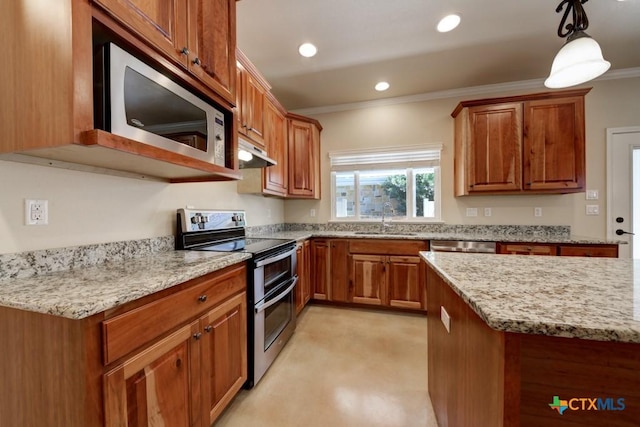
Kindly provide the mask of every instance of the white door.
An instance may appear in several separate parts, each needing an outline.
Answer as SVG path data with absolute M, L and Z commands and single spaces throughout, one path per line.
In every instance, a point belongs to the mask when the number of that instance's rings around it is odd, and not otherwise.
M 640 258 L 640 127 L 633 127 L 629 128 L 617 128 L 607 129 L 607 239 L 628 241 L 628 245 L 619 245 L 619 258 Z

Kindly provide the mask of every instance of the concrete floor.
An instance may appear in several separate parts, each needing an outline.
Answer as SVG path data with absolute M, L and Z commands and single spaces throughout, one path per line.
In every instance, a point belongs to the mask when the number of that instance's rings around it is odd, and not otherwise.
M 304 310 L 298 320 L 297 330 L 286 347 L 266 374 L 252 391 L 242 390 L 215 425 L 217 427 L 300 427 L 356 427 L 360 426 L 375 427 L 436 427 L 436 423 L 427 390 L 427 320 L 425 316 L 311 305 Z

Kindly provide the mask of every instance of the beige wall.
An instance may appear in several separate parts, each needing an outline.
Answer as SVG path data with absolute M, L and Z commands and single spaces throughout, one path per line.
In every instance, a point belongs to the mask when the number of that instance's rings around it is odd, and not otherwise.
M 502 92 L 484 95 L 378 107 L 348 111 L 315 115 L 323 126 L 321 155 L 323 199 L 319 201 L 287 201 L 285 216 L 286 222 L 327 222 L 330 218 L 330 180 L 328 152 L 349 149 L 384 147 L 392 145 L 404 145 L 440 143 L 444 145 L 441 164 L 442 186 L 442 218 L 445 223 L 456 224 L 525 224 L 570 225 L 575 235 L 606 238 L 606 158 L 605 153 L 606 127 L 640 126 L 640 78 L 592 82 L 593 89 L 586 97 L 586 132 L 587 188 L 599 191 L 600 200 L 588 202 L 599 204 L 601 214 L 597 216 L 585 216 L 586 194 L 522 196 L 483 196 L 453 197 L 453 121 L 450 114 L 460 100 L 519 94 L 516 92 Z M 478 207 L 479 217 L 465 217 L 466 207 Z M 483 207 L 492 207 L 492 217 L 482 217 Z M 533 207 L 542 207 L 543 217 L 533 217 Z M 310 217 L 310 209 L 316 209 L 318 215 L 314 218 Z M 542 88 L 527 93 L 546 91 Z
M 199 208 L 234 209 L 246 209 L 249 226 L 284 222 L 284 203 L 279 200 L 250 195 L 237 195 L 236 182 L 169 184 L 9 162 L 0 160 L 0 254 L 61 247 L 171 235 L 175 232 L 175 210 L 189 205 Z M 49 203 L 49 226 L 24 226 L 24 201 L 26 199 L 47 199 Z

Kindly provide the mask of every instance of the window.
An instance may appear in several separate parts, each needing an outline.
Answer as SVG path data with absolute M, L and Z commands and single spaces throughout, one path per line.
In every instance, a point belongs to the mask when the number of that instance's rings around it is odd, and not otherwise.
M 343 221 L 378 221 L 384 216 L 395 220 L 416 221 L 438 221 L 440 217 L 439 195 L 440 191 L 440 170 L 439 163 L 441 146 L 419 147 L 398 147 L 388 150 L 336 152 L 330 153 L 332 184 L 332 219 Z

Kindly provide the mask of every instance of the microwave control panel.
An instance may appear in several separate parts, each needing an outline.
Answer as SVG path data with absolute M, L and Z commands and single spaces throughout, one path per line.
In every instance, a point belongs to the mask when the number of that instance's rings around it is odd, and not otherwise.
M 220 166 L 225 167 L 225 137 L 224 114 L 216 109 L 214 117 L 214 130 L 213 134 L 214 136 L 213 140 L 214 148 L 214 163 Z

